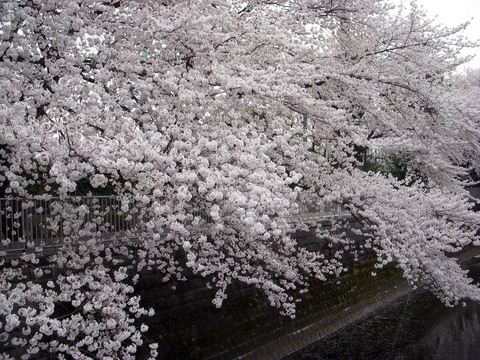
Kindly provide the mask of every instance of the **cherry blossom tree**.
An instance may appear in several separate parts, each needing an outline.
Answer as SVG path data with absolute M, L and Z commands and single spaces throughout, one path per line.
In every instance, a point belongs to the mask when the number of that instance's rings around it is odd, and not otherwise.
M 132 289 L 142 271 L 156 270 L 167 280 L 184 280 L 188 271 L 204 276 L 217 291 L 212 303 L 220 307 L 232 280 L 257 286 L 284 315 L 295 316 L 295 292 L 307 291 L 309 278 L 325 280 L 348 270 L 339 257 L 332 258 L 297 246 L 293 232 L 317 225 L 295 216 L 301 201 L 340 205 L 358 221 L 353 230 L 365 239 L 354 243 L 340 230 L 350 226 L 348 221 L 332 220 L 332 227 L 317 226 L 318 237 L 343 247 L 343 253 L 367 249 L 376 252 L 379 267 L 394 261 L 413 285 L 420 284 L 433 290 L 447 305 L 457 304 L 462 298 L 480 299 L 480 290 L 449 254 L 478 243 L 479 214 L 472 212 L 466 187 L 471 170 L 479 170 L 479 118 L 472 115 L 471 93 L 456 85 L 455 69 L 468 60 L 459 56 L 460 49 L 473 45 L 461 37 L 462 28 L 436 27 L 417 6 L 397 11 L 388 2 L 372 0 L 244 1 L 173 1 L 23 0 L 1 1 L 0 86 L 0 159 L 2 196 L 22 199 L 23 208 L 37 207 L 37 200 L 51 201 L 50 230 L 67 234 L 49 257 L 39 256 L 29 247 L 13 260 L 5 252 L 1 262 L 0 341 L 24 349 L 23 358 L 43 350 L 74 358 L 133 358 L 147 328 L 139 318 L 154 311 L 142 308 Z M 80 183 L 91 189 L 112 189 L 125 216 L 138 218 L 137 229 L 126 241 L 115 235 L 106 243 L 99 227 L 105 209 L 97 208 L 87 223 L 84 219 L 91 211 L 78 196 Z M 369 150 L 383 155 L 385 172 L 367 171 L 366 160 Z M 40 261 L 47 261 L 57 275 L 50 281 L 30 281 L 26 270 L 41 280 L 44 275 Z M 403 176 L 395 177 L 387 169 L 398 158 Z M 152 343 L 151 356 L 156 357 L 157 349 Z

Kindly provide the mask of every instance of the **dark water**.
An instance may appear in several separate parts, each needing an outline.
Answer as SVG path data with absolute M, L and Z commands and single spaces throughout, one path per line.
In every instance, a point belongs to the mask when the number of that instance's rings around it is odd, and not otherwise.
M 475 360 L 480 359 L 480 304 L 473 302 L 467 301 L 465 307 L 447 308 L 429 293 L 422 291 L 415 291 L 360 319 L 331 334 L 325 336 L 282 358 L 284 360 L 358 359 L 373 360 L 392 359 L 399 360 L 422 359 Z M 480 278 L 480 258 L 472 259 L 467 265 L 471 276 L 478 282 Z

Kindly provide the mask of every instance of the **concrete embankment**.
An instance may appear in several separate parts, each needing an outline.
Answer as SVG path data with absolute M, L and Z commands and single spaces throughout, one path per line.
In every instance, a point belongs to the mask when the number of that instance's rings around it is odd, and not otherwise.
M 263 349 L 259 349 L 243 356 L 242 359 L 275 359 L 284 355 L 319 338 L 337 330 L 349 323 L 353 322 L 406 294 L 414 290 L 410 287 L 404 279 L 399 276 L 390 282 L 385 282 L 378 289 L 378 293 L 363 297 L 356 303 L 350 306 L 341 305 L 337 313 L 325 316 L 320 320 L 280 339 L 271 344 L 266 345 Z M 480 255 L 480 248 L 476 248 L 472 247 L 465 250 L 455 256 L 460 264 L 464 263 L 475 257 Z M 293 349 L 286 351 L 283 349 L 289 349 L 293 344 Z M 300 343 L 300 346 L 294 346 Z M 273 354 L 271 356 L 266 354 Z
M 151 341 L 158 342 L 161 348 L 160 359 L 192 359 L 229 360 L 233 359 L 252 360 L 275 359 L 357 319 L 412 290 L 392 264 L 382 269 L 374 270 L 374 254 L 365 254 L 359 262 L 351 265 L 349 272 L 329 282 L 312 282 L 309 293 L 303 296 L 297 307 L 297 317 L 292 319 L 279 315 L 278 310 L 271 307 L 261 293 L 254 288 L 238 283 L 232 284 L 228 296 L 221 309 L 216 309 L 211 301 L 215 291 L 207 288 L 203 278 L 193 277 L 186 282 L 177 282 L 173 290 L 172 285 L 163 283 L 158 275 L 151 273 L 144 278 L 138 288 L 144 304 L 153 307 L 156 311 L 156 315 L 147 321 L 150 327 L 148 335 Z M 312 232 L 298 234 L 299 243 L 303 246 L 320 249 L 321 245 Z M 480 249 L 476 248 L 465 251 L 459 255 L 459 261 L 465 261 L 480 253 Z M 372 271 L 376 272 L 376 276 L 372 276 Z
M 159 343 L 161 350 L 160 359 L 272 359 L 282 355 L 347 322 L 401 294 L 404 286 L 399 271 L 391 265 L 377 271 L 373 268 L 374 261 L 373 254 L 363 254 L 355 264 L 350 258 L 349 272 L 328 282 L 312 281 L 309 293 L 302 296 L 302 300 L 297 306 L 297 315 L 294 320 L 280 315 L 278 310 L 270 306 L 261 292 L 251 286 L 235 282 L 230 286 L 227 299 L 219 310 L 212 303 L 215 291 L 207 288 L 205 279 L 193 276 L 186 282 L 162 283 L 160 275 L 152 272 L 143 277 L 137 287 L 138 291 L 144 305 L 155 309 L 156 315 L 148 320 L 150 340 Z M 332 251 L 311 232 L 300 232 L 295 235 L 300 245 L 309 249 L 323 252 Z M 374 270 L 378 273 L 374 278 L 371 274 Z

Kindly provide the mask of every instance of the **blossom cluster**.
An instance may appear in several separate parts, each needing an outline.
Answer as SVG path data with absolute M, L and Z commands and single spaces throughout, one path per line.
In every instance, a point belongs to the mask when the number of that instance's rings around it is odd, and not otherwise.
M 149 328 L 136 320 L 154 313 L 153 309 L 147 310 L 140 305 L 138 296 L 133 296 L 134 288 L 127 267 L 113 265 L 99 252 L 108 252 L 104 246 L 96 241 L 88 241 L 88 247 L 73 249 L 64 248 L 49 259 L 49 265 L 43 265 L 43 269 L 49 269 L 49 274 L 37 265 L 38 257 L 33 254 L 24 254 L 17 260 L 6 261 L 3 265 L 0 280 L 2 290 L 0 316 L 3 320 L 0 326 L 0 339 L 6 357 L 11 356 L 26 359 L 37 354 L 55 354 L 61 358 L 76 358 L 80 359 L 97 358 L 113 358 L 134 359 L 138 348 L 145 342 L 144 334 Z M 155 357 L 156 350 L 152 348 L 151 356 Z M 96 252 L 98 257 L 91 257 Z

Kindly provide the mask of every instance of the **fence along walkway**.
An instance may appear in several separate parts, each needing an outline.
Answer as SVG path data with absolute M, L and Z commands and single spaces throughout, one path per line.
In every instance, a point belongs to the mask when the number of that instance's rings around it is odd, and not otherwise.
M 0 252 L 13 252 L 20 251 L 30 248 L 41 248 L 58 245 L 68 242 L 72 233 L 80 234 L 84 231 L 85 235 L 95 233 L 107 241 L 114 234 L 126 237 L 133 237 L 141 231 L 146 219 L 135 206 L 135 202 L 129 202 L 128 209 L 122 208 L 121 198 L 114 196 L 86 196 L 82 197 L 73 197 L 60 201 L 57 197 L 49 200 L 28 200 L 20 198 L 0 198 Z M 343 217 L 349 215 L 339 206 L 329 204 L 299 203 L 299 213 L 293 215 L 291 221 L 316 221 L 336 217 Z M 199 225 L 190 225 L 194 230 L 206 228 L 211 219 L 206 213 L 198 212 L 193 215 L 201 219 Z M 69 213 L 67 208 L 76 212 L 73 218 L 66 219 L 64 215 Z

